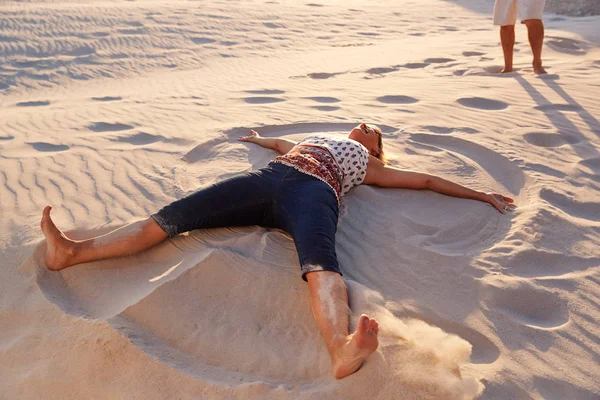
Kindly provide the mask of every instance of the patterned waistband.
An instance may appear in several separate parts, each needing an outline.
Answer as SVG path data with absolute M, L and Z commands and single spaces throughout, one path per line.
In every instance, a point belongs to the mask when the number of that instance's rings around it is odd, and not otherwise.
M 329 151 L 323 147 L 311 145 L 299 145 L 294 147 L 291 151 L 283 155 L 276 157 L 272 162 L 278 162 L 292 167 L 303 173 L 310 175 L 322 181 L 331 187 L 334 191 L 339 205 L 341 197 L 341 191 L 343 179 L 343 173 L 339 165 Z

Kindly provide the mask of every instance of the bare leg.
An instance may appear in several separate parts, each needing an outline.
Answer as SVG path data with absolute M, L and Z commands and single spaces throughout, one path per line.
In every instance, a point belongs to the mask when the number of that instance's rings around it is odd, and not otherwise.
M 544 34 L 544 26 L 542 21 L 538 19 L 529 19 L 522 22 L 527 26 L 528 32 L 528 37 L 532 51 L 533 55 L 533 59 L 532 66 L 533 64 L 534 73 L 539 74 L 545 74 L 546 72 L 542 66 L 541 56 Z
M 90 239 L 79 241 L 70 239 L 56 227 L 50 216 L 51 207 L 47 206 L 44 210 L 41 222 L 41 228 L 47 240 L 47 250 L 45 259 L 46 265 L 50 270 L 57 271 L 77 264 L 109 258 L 130 255 L 152 247 L 166 239 L 168 235 L 160 228 L 152 218 L 130 224 L 104 235 Z
M 347 289 L 341 276 L 335 272 L 323 271 L 317 271 L 306 274 L 310 291 L 312 310 L 331 357 L 333 373 L 337 379 L 343 378 L 357 371 L 363 363 L 378 347 L 378 323 L 363 313 L 360 318 L 356 331 L 350 335 L 348 331 L 349 315 Z
M 515 29 L 514 25 L 507 25 L 505 26 L 501 26 L 500 31 L 500 35 L 501 41 L 504 57 L 505 64 L 504 68 L 500 73 L 507 73 L 513 71 L 513 52 L 515 41 Z

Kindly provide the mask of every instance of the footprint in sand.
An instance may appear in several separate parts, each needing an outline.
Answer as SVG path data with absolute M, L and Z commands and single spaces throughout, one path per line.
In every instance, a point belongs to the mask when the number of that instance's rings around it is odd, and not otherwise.
M 380 36 L 380 34 L 375 32 L 358 32 L 359 35 L 364 36 L 368 36 L 373 37 Z
M 92 97 L 92 100 L 97 101 L 107 102 L 114 101 L 118 101 L 123 99 L 120 97 L 114 96 L 116 97 L 110 96 L 106 96 L 104 97 Z
M 215 43 L 217 41 L 214 39 L 203 37 L 192 37 L 191 39 L 195 44 L 199 44 L 199 45 Z
M 510 282 L 503 282 L 498 286 L 490 284 L 483 286 L 482 290 L 484 298 L 488 304 L 491 311 L 497 311 L 509 317 L 518 323 L 531 328 L 547 330 L 559 328 L 570 321 L 568 303 L 557 294 L 550 291 L 534 287 L 531 283 L 524 281 Z
M 121 136 L 116 138 L 112 138 L 109 140 L 125 143 L 127 143 L 138 146 L 150 144 L 155 143 L 161 141 L 166 141 L 166 138 L 164 136 L 158 135 L 149 134 L 144 132 L 140 132 L 130 136 Z
M 19 107 L 35 107 L 46 106 L 50 105 L 50 102 L 48 101 L 29 101 L 25 102 L 22 102 L 16 103 L 16 106 Z
M 336 111 L 341 109 L 340 107 L 332 106 L 311 106 L 311 108 L 326 112 Z
M 411 69 L 415 69 L 424 68 L 430 65 L 431 64 L 427 63 L 423 62 L 424 63 L 409 63 L 402 65 L 401 66 L 401 67 Z
M 130 29 L 127 28 L 123 29 L 117 29 L 117 33 L 118 32 L 124 35 L 139 35 L 146 34 L 147 32 L 146 28 Z
M 337 103 L 341 101 L 340 99 L 332 97 L 305 97 L 305 99 L 313 100 L 314 101 L 320 103 Z
M 437 63 L 435 64 L 442 63 L 447 63 L 452 61 L 456 61 L 454 59 L 446 58 L 428 58 L 422 61 L 425 63 L 429 63 L 427 64 L 433 63 Z
M 125 124 L 119 123 L 96 122 L 95 122 L 88 126 L 88 130 L 89 129 L 95 132 L 109 132 L 126 130 L 133 129 L 133 126 Z
M 307 97 L 303 98 L 306 99 L 314 101 L 318 103 L 322 103 L 327 104 L 337 103 L 341 101 L 340 99 L 333 97 L 327 97 L 323 96 L 321 97 Z M 340 109 L 340 107 L 336 106 L 318 105 L 316 106 L 311 106 L 311 108 L 326 112 L 336 111 Z
M 577 138 L 573 137 L 559 134 L 560 133 L 538 133 L 534 132 L 524 134 L 523 137 L 526 142 L 536 146 L 543 147 L 559 147 L 566 144 L 576 144 L 581 141 Z
M 371 74 L 377 75 L 380 74 L 384 74 L 396 71 L 397 69 L 393 67 L 380 67 L 378 68 L 372 68 L 367 70 L 366 73 Z
M 461 54 L 466 57 L 481 56 L 485 54 L 485 53 L 473 51 L 466 51 Z
M 584 201 L 577 201 L 567 196 L 552 189 L 542 189 L 540 192 L 540 198 L 551 204 L 565 213 L 576 217 L 593 221 L 600 221 L 600 202 Z
M 94 32 L 90 34 L 95 37 L 106 37 L 110 36 L 110 33 L 106 32 Z
M 324 79 L 328 79 L 337 75 L 339 75 L 342 73 L 309 73 L 307 76 L 312 79 L 319 79 L 317 80 Z
M 62 55 L 70 56 L 75 57 L 82 57 L 91 55 L 96 53 L 96 49 L 93 48 L 88 46 L 80 46 L 64 52 Z
M 389 104 L 410 104 L 417 103 L 419 100 L 415 98 L 409 96 L 399 95 L 385 95 L 387 96 L 382 96 L 377 98 L 376 100 L 382 103 Z
M 463 132 L 471 134 L 479 133 L 479 131 L 475 129 L 466 127 L 456 128 L 449 127 L 429 126 L 423 126 L 423 129 L 425 129 L 433 133 L 438 134 L 450 134 L 456 132 Z
M 44 142 L 28 142 L 27 144 L 34 148 L 36 151 L 43 152 L 59 152 L 68 150 L 70 147 L 66 145 L 57 145 Z
M 268 97 L 264 96 L 266 97 L 247 97 L 243 99 L 246 103 L 251 104 L 265 104 L 276 103 L 285 101 L 285 99 L 274 97 Z
M 444 127 L 430 126 L 424 126 L 423 128 L 433 133 L 440 134 L 450 134 L 454 132 L 456 130 L 453 128 Z
M 286 26 L 275 23 L 270 22 L 266 22 L 262 24 L 264 25 L 264 26 L 271 29 L 278 29 L 283 28 Z
M 250 94 L 263 95 L 274 95 L 283 94 L 286 92 L 282 90 L 272 89 L 262 89 L 260 90 L 246 90 L 245 92 Z
M 596 269 L 600 262 L 600 257 L 586 257 L 571 255 L 544 249 L 526 249 L 513 254 L 508 258 L 504 255 L 499 256 L 497 261 L 502 262 L 505 273 L 515 276 L 527 278 L 538 278 L 555 277 L 572 273 L 576 271 L 584 271 Z M 545 210 L 546 218 L 542 216 L 542 220 L 550 218 L 556 219 L 556 213 L 551 213 Z M 489 259 L 494 260 L 494 256 Z
M 129 26 L 136 27 L 144 27 L 144 24 L 138 21 L 125 21 L 124 24 Z
M 477 97 L 469 97 L 465 98 L 461 98 L 457 100 L 458 103 L 466 107 L 478 109 L 483 110 L 502 110 L 508 108 L 509 104 L 502 101 L 494 100 L 485 98 Z

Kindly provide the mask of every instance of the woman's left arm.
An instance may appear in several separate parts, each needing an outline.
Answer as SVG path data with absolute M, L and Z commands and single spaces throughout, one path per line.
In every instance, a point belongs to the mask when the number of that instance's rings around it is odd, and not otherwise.
M 472 199 L 488 203 L 493 206 L 500 212 L 504 214 L 507 211 L 512 211 L 516 206 L 513 199 L 497 193 L 487 193 L 476 191 L 434 175 L 423 173 L 403 170 L 388 166 L 384 164 L 376 158 L 371 156 L 369 162 L 364 184 L 374 185 L 386 188 L 398 188 L 422 190 L 431 190 L 446 195 L 454 197 Z

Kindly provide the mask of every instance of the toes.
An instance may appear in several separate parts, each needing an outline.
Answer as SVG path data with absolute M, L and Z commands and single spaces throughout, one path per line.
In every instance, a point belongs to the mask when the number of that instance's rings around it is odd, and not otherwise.
M 53 208 L 49 205 L 44 208 L 42 218 L 40 222 L 40 226 L 43 230 L 44 228 L 44 226 L 50 218 L 50 210 Z
M 369 318 L 366 314 L 362 314 L 360 317 L 357 328 L 357 331 L 361 333 L 372 333 L 377 334 L 379 329 L 379 325 L 377 321 L 374 319 Z
M 378 324 L 376 320 L 372 319 L 369 322 L 369 331 L 374 332 L 372 333 L 377 333 L 378 331 Z
M 52 209 L 52 206 L 49 205 L 45 207 L 43 211 L 43 219 L 45 219 L 49 218 L 51 209 Z
M 41 221 L 40 226 L 43 232 L 46 236 L 51 234 L 57 229 L 55 225 L 50 216 L 50 212 L 52 208 L 51 206 L 46 206 L 43 211 L 43 215 Z
M 369 325 L 370 320 L 368 316 L 364 314 L 363 313 L 360 317 L 358 324 L 358 330 L 363 332 L 367 330 Z

